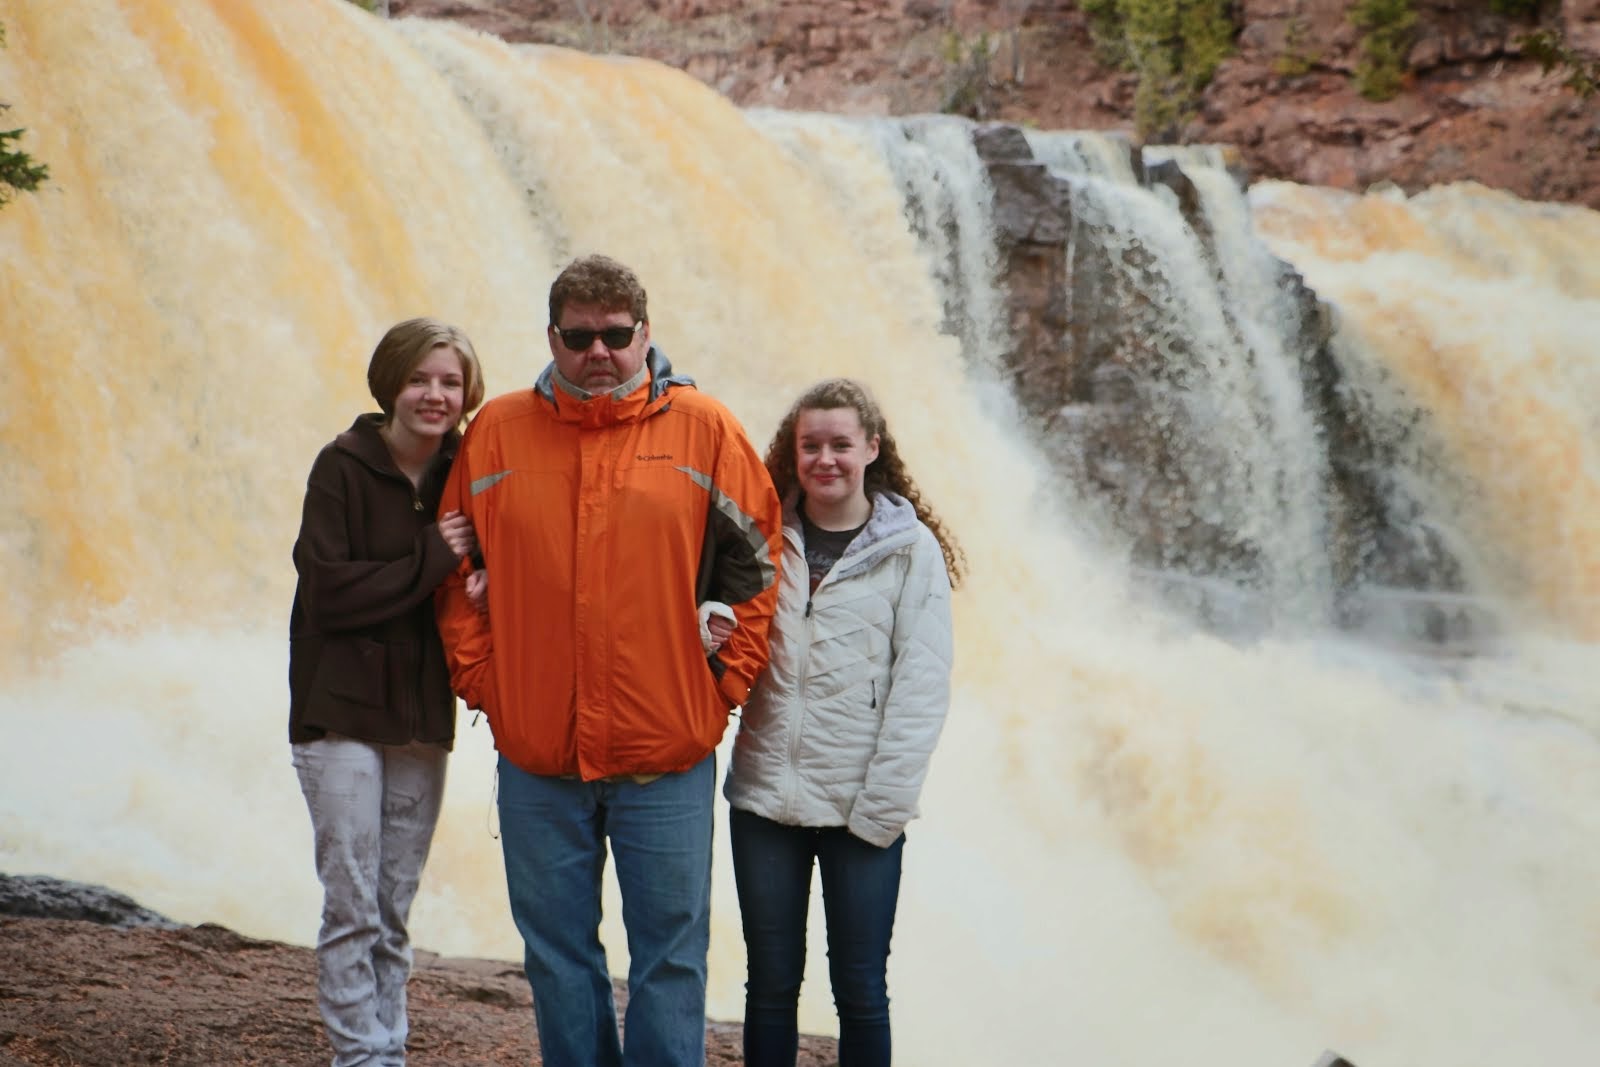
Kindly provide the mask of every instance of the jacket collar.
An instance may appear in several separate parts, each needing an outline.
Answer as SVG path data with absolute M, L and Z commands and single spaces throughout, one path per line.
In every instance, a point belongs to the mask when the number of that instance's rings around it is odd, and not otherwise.
M 675 374 L 665 352 L 653 343 L 647 351 L 644 367 L 646 378 L 637 388 L 620 397 L 613 392 L 582 400 L 557 385 L 554 360 L 543 369 L 534 384 L 534 392 L 554 408 L 557 417 L 563 421 L 577 422 L 589 428 L 636 420 L 666 410 L 671 402 L 670 387 L 695 387 L 694 379 L 687 375 Z
M 915 540 L 919 521 L 912 503 L 897 494 L 887 491 L 875 491 L 872 496 L 872 513 L 861 531 L 850 544 L 834 569 L 833 577 L 840 578 L 872 564 L 881 556 Z M 799 508 L 799 489 L 795 486 L 786 496 L 783 507 L 785 535 L 793 538 L 797 545 L 804 545 Z
M 609 395 L 616 401 L 630 394 L 649 377 L 649 369 L 641 362 L 639 369 L 626 381 L 602 394 L 592 393 L 573 383 L 562 374 L 558 366 L 552 366 L 551 377 L 554 386 L 581 401 L 591 400 L 600 395 Z
M 349 429 L 335 437 L 335 446 L 353 456 L 365 465 L 378 473 L 404 478 L 379 431 L 385 417 L 379 412 L 359 414 Z M 460 439 L 459 431 L 452 429 L 445 436 L 433 463 L 453 461 Z

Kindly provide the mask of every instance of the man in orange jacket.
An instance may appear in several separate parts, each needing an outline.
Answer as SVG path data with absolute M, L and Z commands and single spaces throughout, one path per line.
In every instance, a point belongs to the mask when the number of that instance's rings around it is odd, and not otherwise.
M 478 612 L 459 573 L 439 593 L 439 621 L 456 693 L 487 716 L 500 754 L 498 800 L 510 906 L 524 942 L 543 1060 L 547 1067 L 702 1067 L 716 745 L 766 663 L 781 547 L 781 509 L 763 462 L 728 409 L 677 375 L 651 339 L 645 292 L 632 270 L 605 256 L 588 256 L 564 268 L 549 293 L 551 363 L 531 388 L 496 398 L 470 423 L 440 504 L 472 518 L 489 576 L 491 611 Z M 619 1038 L 605 954 L 598 935 L 607 840 L 616 862 L 630 957 L 625 1049 Z M 733 629 L 719 622 L 704 639 L 699 606 L 710 601 L 731 607 Z

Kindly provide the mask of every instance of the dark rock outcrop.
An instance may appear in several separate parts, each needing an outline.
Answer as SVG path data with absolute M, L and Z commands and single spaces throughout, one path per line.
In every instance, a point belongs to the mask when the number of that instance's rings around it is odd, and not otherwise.
M 135 928 L 178 929 L 181 925 L 139 904 L 124 894 L 99 886 L 35 875 L 0 875 L 0 916 L 20 918 L 51 918 L 89 922 L 126 929 Z

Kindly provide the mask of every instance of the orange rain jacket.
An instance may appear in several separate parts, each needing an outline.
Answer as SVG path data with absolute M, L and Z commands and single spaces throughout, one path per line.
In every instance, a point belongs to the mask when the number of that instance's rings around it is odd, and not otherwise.
M 490 616 L 480 616 L 465 598 L 463 567 L 438 593 L 438 620 L 456 693 L 488 717 L 498 750 L 517 767 L 538 775 L 576 775 L 585 780 L 686 770 L 719 744 L 732 708 L 743 703 L 768 658 L 768 629 L 776 603 L 782 510 L 765 467 L 731 412 L 672 371 L 660 350 L 648 352 L 649 380 L 618 401 L 606 394 L 583 402 L 556 386 L 550 365 L 531 389 L 495 398 L 468 425 L 439 510 L 459 509 L 473 519 L 489 576 Z M 709 658 L 701 644 L 697 605 L 708 598 L 731 605 L 739 624 L 722 650 Z

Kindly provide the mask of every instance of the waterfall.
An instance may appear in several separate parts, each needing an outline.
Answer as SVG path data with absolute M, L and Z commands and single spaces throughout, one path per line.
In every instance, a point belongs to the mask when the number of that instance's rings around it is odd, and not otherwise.
M 0 212 L 0 461 L 12 504 L 1 516 L 0 868 L 105 882 L 178 919 L 309 944 L 319 919 L 308 822 L 287 755 L 285 671 L 292 546 L 306 473 L 318 448 L 365 408 L 364 362 L 385 326 L 423 312 L 461 324 L 479 348 L 491 393 L 526 387 L 545 361 L 544 295 L 568 256 L 605 250 L 635 267 L 651 293 L 652 335 L 764 445 L 792 395 L 820 376 L 850 373 L 875 387 L 915 477 L 973 561 L 957 598 L 955 703 L 910 840 L 890 975 L 900 1056 L 906 1063 L 1303 1064 L 1335 1046 L 1364 1067 L 1578 1062 L 1600 1039 L 1600 703 L 1593 684 L 1595 621 L 1597 218 L 1469 188 L 1358 198 L 1275 184 L 1230 191 L 1216 158 L 1168 159 L 1200 193 L 1197 216 L 1104 138 L 1036 135 L 1036 153 L 1072 185 L 1074 261 L 1124 264 L 1126 272 L 1076 275 L 1072 323 L 1119 319 L 1142 368 L 1170 363 L 1171 378 L 1101 383 L 1112 398 L 1143 389 L 1166 420 L 1148 432 L 1193 482 L 1147 487 L 1138 517 L 1103 502 L 1149 474 L 1102 449 L 1116 404 L 1079 396 L 1046 438 L 994 396 L 1012 342 L 968 128 L 952 119 L 858 120 L 742 112 L 689 76 L 646 61 L 508 44 L 452 25 L 374 19 L 342 0 L 9 0 L 0 92 L 53 181 Z M 1380 447 L 1379 485 L 1460 561 L 1459 595 L 1492 603 L 1503 627 L 1495 644 L 1443 663 L 1396 652 L 1319 624 L 1331 609 L 1325 440 L 1267 247 L 1333 307 L 1332 361 Z M 519 959 L 491 823 L 489 738 L 463 716 L 437 843 L 412 917 L 416 943 L 437 952 Z M 1144 592 L 1150 570 L 1241 587 L 1265 615 L 1250 640 L 1220 638 Z M 718 828 L 710 1012 L 739 1016 L 744 961 L 722 829 Z M 832 1027 L 818 908 L 802 1011 L 808 1030 Z M 1195 572 L 1181 525 L 1203 525 L 1221 566 Z M 611 889 L 604 933 L 619 974 L 626 962 Z
M 1090 402 L 1067 406 L 1050 430 L 1054 455 L 1084 482 L 1110 486 L 1111 521 L 1140 544 L 1134 554 L 1158 585 L 1211 599 L 1207 612 L 1215 621 L 1219 589 L 1233 594 L 1231 630 L 1325 623 L 1332 615 L 1334 591 L 1329 565 L 1324 450 L 1301 381 L 1308 355 L 1298 334 L 1300 309 L 1282 278 L 1287 270 L 1252 234 L 1242 191 L 1214 152 L 1150 148 L 1135 161 L 1126 146 L 1104 136 L 1032 132 L 1027 137 L 1034 154 L 1068 185 L 1071 235 L 1066 267 L 1076 323 L 1062 348 L 1065 361 L 1092 365 Z M 1161 167 L 1194 192 L 1196 202 L 1188 211 L 1175 191 L 1154 176 Z M 1105 511 L 1107 502 L 1088 499 L 1084 506 Z
M 1464 565 L 1467 587 L 1491 596 L 1511 614 L 1511 625 L 1595 637 L 1600 631 L 1600 505 L 1600 363 L 1594 359 L 1593 325 L 1600 320 L 1600 215 L 1586 209 L 1530 203 L 1468 184 L 1433 190 L 1409 199 L 1392 189 L 1361 197 L 1267 182 L 1250 193 L 1257 225 L 1275 251 L 1296 263 L 1319 294 L 1337 303 L 1343 323 L 1334 344 L 1353 401 L 1386 445 L 1388 487 Z

